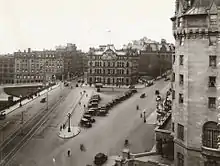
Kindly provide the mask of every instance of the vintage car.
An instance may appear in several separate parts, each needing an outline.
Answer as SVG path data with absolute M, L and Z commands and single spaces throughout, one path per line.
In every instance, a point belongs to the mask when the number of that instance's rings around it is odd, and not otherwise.
M 96 166 L 101 166 L 102 165 L 108 160 L 108 156 L 103 153 L 99 153 L 95 155 L 94 160 L 94 164 L 98 165 Z
M 145 98 L 146 97 L 145 93 L 142 93 L 140 96 L 140 98 Z
M 93 119 L 91 115 L 87 115 L 85 114 L 84 113 L 83 118 L 87 119 L 92 123 L 96 122 L 95 121 L 94 117 Z
M 40 101 L 41 103 L 45 103 L 46 101 L 46 97 L 42 98 Z
M 105 109 L 99 109 L 97 112 L 97 116 L 107 116 L 105 115 L 109 112 Z
M 0 120 L 4 120 L 6 118 L 6 114 L 5 111 L 1 111 L 0 114 Z
M 86 118 L 82 118 L 80 122 L 80 124 L 82 127 L 91 128 L 92 126 L 91 122 L 87 119 Z

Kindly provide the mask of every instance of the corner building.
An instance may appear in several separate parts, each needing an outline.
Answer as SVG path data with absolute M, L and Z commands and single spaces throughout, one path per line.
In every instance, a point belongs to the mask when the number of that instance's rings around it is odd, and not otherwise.
M 88 65 L 87 82 L 90 84 L 101 83 L 104 85 L 114 85 L 118 86 L 123 85 L 129 85 L 134 84 L 137 82 L 138 74 L 138 65 L 139 53 L 137 50 L 131 49 L 126 49 L 116 50 L 113 45 L 108 45 L 106 46 L 101 46 L 97 49 L 93 48 L 91 48 L 88 54 Z
M 217 124 L 217 117 L 220 112 L 219 105 L 220 107 L 220 88 L 219 90 L 220 82 L 219 70 L 220 58 L 220 0 L 176 0 L 176 9 L 175 16 L 171 19 L 173 22 L 173 32 L 175 39 L 175 46 L 176 44 L 175 55 L 173 58 L 173 86 L 175 94 L 175 98 L 173 106 L 173 113 L 172 118 L 174 130 L 174 154 L 175 166 L 220 166 L 220 151 L 217 145 L 217 138 L 220 134 L 220 130 Z

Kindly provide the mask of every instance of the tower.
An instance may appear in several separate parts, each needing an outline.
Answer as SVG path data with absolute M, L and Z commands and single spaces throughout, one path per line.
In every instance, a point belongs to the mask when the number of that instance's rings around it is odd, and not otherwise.
M 220 130 L 217 125 L 217 117 L 220 112 L 220 73 L 220 19 L 220 0 L 176 0 L 176 5 L 175 16 L 171 19 L 173 23 L 173 33 L 175 40 L 175 54 L 173 66 L 173 86 L 175 95 L 175 99 L 173 103 L 173 111 L 172 120 L 174 129 L 173 133 L 174 137 L 174 152 L 175 166 L 217 166 L 220 162 L 220 150 L 218 150 L 217 141 L 217 136 L 220 135 Z

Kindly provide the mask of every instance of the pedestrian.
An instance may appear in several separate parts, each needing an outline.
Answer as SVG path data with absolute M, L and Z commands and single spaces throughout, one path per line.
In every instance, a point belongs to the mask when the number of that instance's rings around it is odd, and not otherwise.
M 81 105 L 81 102 L 79 100 L 79 105 Z
M 86 94 L 86 97 L 88 97 L 88 94 Z
M 84 105 L 84 109 L 86 107 L 85 103 Z
M 142 118 L 142 112 L 140 115 L 140 118 Z
M 70 148 L 67 152 L 68 156 L 69 158 L 71 154 Z
M 65 124 L 63 124 L 63 129 L 65 129 Z
M 62 131 L 62 124 L 60 127 L 60 131 Z

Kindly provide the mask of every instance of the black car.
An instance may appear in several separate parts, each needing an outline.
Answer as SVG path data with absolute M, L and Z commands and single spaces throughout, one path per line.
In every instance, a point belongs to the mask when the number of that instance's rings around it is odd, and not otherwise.
M 87 119 L 86 118 L 82 118 L 80 122 L 80 124 L 82 127 L 91 128 L 92 126 L 91 122 Z
M 84 113 L 83 118 L 87 119 L 92 123 L 96 122 L 95 121 L 95 119 L 91 117 L 93 116 L 85 114 Z
M 108 156 L 103 153 L 99 153 L 95 155 L 97 156 L 94 157 L 94 164 L 98 165 L 96 166 L 101 166 L 102 165 L 108 160 Z
M 107 116 L 105 115 L 109 112 L 108 111 L 104 109 L 101 109 L 97 111 L 97 116 Z
M 42 98 L 40 101 L 41 103 L 45 103 L 46 101 L 46 97 Z
M 145 98 L 146 96 L 144 92 L 143 94 L 141 94 L 140 98 Z

